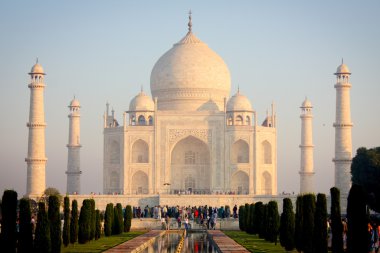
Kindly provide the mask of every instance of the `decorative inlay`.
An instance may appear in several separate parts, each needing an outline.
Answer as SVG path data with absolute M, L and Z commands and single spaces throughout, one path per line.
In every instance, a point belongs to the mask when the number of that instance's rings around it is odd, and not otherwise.
M 191 135 L 197 137 L 210 145 L 211 141 L 212 134 L 210 129 L 169 129 L 169 142 L 170 146 L 174 143 L 179 139 L 185 136 Z

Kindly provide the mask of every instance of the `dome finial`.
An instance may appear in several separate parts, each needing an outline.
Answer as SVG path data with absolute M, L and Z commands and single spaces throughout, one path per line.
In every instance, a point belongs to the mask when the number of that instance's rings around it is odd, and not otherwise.
M 344 61 L 342 56 L 342 64 L 344 64 Z
M 238 94 L 240 94 L 240 86 L 238 85 L 237 95 Z
M 189 17 L 188 28 L 189 32 L 192 32 L 192 15 L 191 17 L 192 13 L 190 9 L 189 11 L 188 15 L 189 13 Z
M 38 64 L 38 57 L 36 57 L 36 64 Z
M 141 93 L 143 93 L 144 89 L 143 90 L 143 85 L 141 85 Z

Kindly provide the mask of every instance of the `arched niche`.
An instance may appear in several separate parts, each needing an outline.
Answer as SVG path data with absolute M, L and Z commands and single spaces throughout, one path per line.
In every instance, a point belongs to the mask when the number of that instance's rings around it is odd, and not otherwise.
M 141 171 L 139 171 L 135 173 L 134 174 L 132 177 L 132 193 L 135 194 L 148 194 L 149 192 L 149 187 L 148 189 L 149 182 L 147 174 Z
M 271 195 L 272 193 L 272 178 L 270 173 L 266 171 L 262 173 L 262 191 L 264 195 Z
M 233 144 L 232 149 L 231 157 L 232 163 L 249 163 L 249 146 L 247 142 L 243 140 L 240 139 Z
M 112 140 L 110 146 L 110 151 L 109 156 L 111 165 L 112 164 L 120 164 L 120 143 L 118 141 Z
M 177 192 L 188 191 L 191 187 L 191 191 L 197 193 L 210 193 L 211 187 L 211 170 L 210 153 L 208 145 L 196 137 L 189 136 L 176 143 L 171 153 L 171 171 L 170 188 L 172 192 Z
M 144 141 L 140 139 L 136 141 L 135 141 L 132 147 L 132 163 L 149 163 L 149 148 L 148 144 Z
M 237 194 L 248 194 L 249 192 L 249 179 L 248 175 L 244 172 L 243 171 L 239 171 L 232 175 L 230 186 L 231 190 L 231 191 Z
M 270 143 L 266 140 L 264 142 L 263 140 L 261 147 L 262 145 L 262 158 L 263 164 L 272 164 L 272 147 Z

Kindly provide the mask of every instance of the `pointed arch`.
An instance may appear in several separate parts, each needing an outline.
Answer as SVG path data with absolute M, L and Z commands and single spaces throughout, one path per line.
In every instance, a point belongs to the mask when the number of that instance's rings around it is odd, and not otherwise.
M 113 164 L 120 164 L 120 143 L 118 141 L 114 140 L 112 140 L 110 146 L 110 151 L 109 155 L 110 163 Z
M 153 125 L 153 118 L 154 117 L 150 116 L 148 118 L 148 123 L 149 125 Z
M 138 125 L 146 125 L 146 120 L 144 116 L 142 115 L 141 114 L 138 118 Z
M 132 163 L 149 163 L 149 147 L 147 143 L 144 140 L 140 139 L 136 141 L 135 141 L 133 145 L 132 146 Z
M 200 139 L 190 135 L 190 136 L 184 138 L 176 143 L 171 152 L 171 172 L 170 187 L 172 192 L 177 192 L 191 189 L 194 192 L 210 193 L 211 177 L 211 170 L 210 153 L 208 145 Z
M 137 171 L 132 177 L 132 193 L 137 194 L 148 194 L 149 192 L 149 187 L 148 189 L 149 182 L 147 174 L 141 171 Z
M 270 143 L 266 140 L 264 142 L 263 140 L 261 147 L 262 145 L 262 158 L 263 164 L 272 164 L 272 147 Z
M 244 123 L 243 118 L 241 115 L 240 115 L 239 114 L 236 118 L 235 125 L 243 125 L 243 121 Z
M 249 163 L 249 146 L 247 142 L 241 139 L 233 143 L 231 157 L 232 163 Z
M 230 186 L 231 187 L 231 191 L 237 194 L 248 194 L 249 192 L 249 177 L 246 172 L 241 171 L 239 171 L 232 175 Z
M 251 125 L 251 121 L 250 116 L 246 116 L 246 125 L 250 126 Z
M 272 193 L 272 178 L 270 173 L 266 171 L 262 173 L 262 193 L 265 195 L 271 195 Z

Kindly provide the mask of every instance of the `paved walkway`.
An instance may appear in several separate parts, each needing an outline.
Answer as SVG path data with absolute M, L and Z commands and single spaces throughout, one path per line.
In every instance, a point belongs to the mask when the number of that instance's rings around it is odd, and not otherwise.
M 232 239 L 227 236 L 222 232 L 219 230 L 208 230 L 207 232 L 210 237 L 214 242 L 219 250 L 224 253 L 243 253 L 250 252 L 242 246 L 240 245 Z
M 119 252 L 127 253 L 131 253 L 140 251 L 145 248 L 154 241 L 156 237 L 160 236 L 166 232 L 162 230 L 152 230 L 144 234 L 134 238 L 126 242 L 120 244 L 104 252 L 109 253 L 121 253 Z

